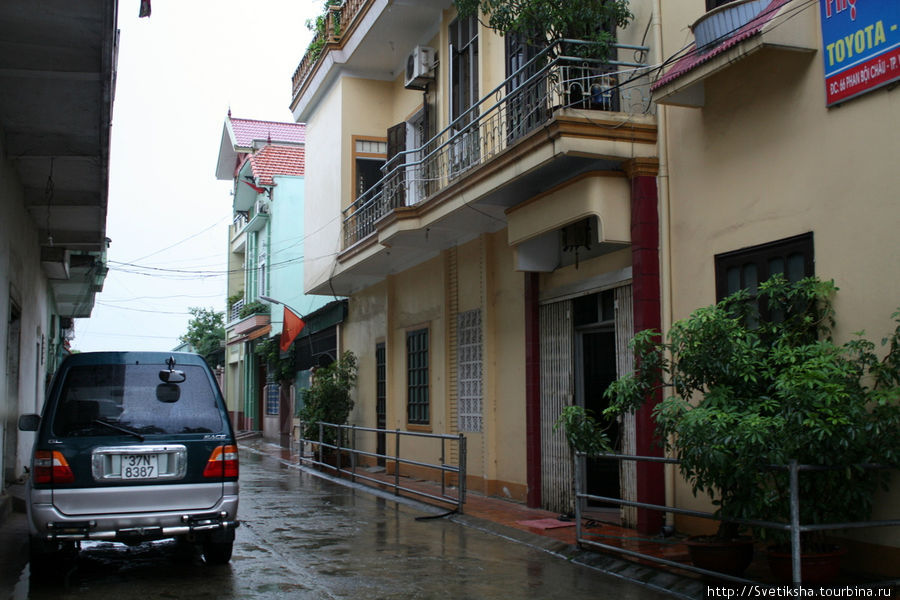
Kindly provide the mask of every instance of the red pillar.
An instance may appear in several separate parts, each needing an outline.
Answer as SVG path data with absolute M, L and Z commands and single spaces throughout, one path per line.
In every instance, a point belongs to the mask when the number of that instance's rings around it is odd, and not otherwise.
M 634 332 L 649 329 L 661 331 L 661 293 L 659 259 L 659 220 L 656 176 L 658 165 L 656 160 L 630 160 L 625 169 L 631 181 L 631 216 L 633 303 Z M 637 501 L 661 505 L 665 503 L 664 469 L 661 463 L 637 462 Z M 647 456 L 662 456 L 662 448 L 655 441 L 655 425 L 650 411 L 662 399 L 658 393 L 635 415 L 636 433 L 636 454 Z M 641 533 L 652 534 L 659 532 L 664 522 L 663 512 L 647 509 L 637 509 L 637 528 Z
M 539 508 L 542 502 L 541 491 L 541 419 L 540 396 L 540 352 L 538 298 L 539 274 L 528 272 L 525 276 L 525 332 L 526 354 L 525 358 L 526 388 L 526 449 L 527 507 Z

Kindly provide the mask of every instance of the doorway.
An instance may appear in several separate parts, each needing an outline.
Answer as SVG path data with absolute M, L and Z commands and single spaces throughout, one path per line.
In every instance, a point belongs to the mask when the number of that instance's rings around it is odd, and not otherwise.
M 576 404 L 583 407 L 593 417 L 607 425 L 606 432 L 614 452 L 622 452 L 622 437 L 618 421 L 604 419 L 602 413 L 609 406 L 609 402 L 604 396 L 606 389 L 617 377 L 617 357 L 615 311 L 615 295 L 613 289 L 575 299 L 573 303 L 576 361 L 575 382 Z M 584 477 L 587 494 L 617 498 L 621 498 L 620 469 L 616 460 L 589 458 L 586 462 Z M 618 513 L 618 506 L 592 501 L 589 506 L 614 508 Z
M 0 447 L 0 456 L 2 456 L 3 478 L 0 482 L 0 490 L 5 489 L 7 484 L 15 480 L 15 471 L 18 441 L 16 420 L 19 413 L 18 400 L 19 396 L 20 352 L 21 322 L 21 311 L 10 297 L 10 306 L 8 318 L 6 380 L 7 384 L 6 397 L 6 406 L 2 407 L 6 416 L 0 424 L 2 428 L 2 447 Z
M 599 420 L 603 420 L 602 413 L 610 403 L 603 395 L 607 388 L 616 378 L 615 331 L 610 327 L 602 329 L 579 332 L 577 338 L 580 357 L 578 364 L 580 371 L 577 376 L 578 392 L 578 404 L 586 409 L 590 415 Z M 587 493 L 593 495 L 620 498 L 620 490 L 619 466 L 616 460 L 589 458 L 586 462 L 585 480 Z M 612 419 L 606 431 L 613 449 L 618 453 L 621 449 L 621 439 L 618 422 Z M 606 506 L 603 502 L 590 505 Z

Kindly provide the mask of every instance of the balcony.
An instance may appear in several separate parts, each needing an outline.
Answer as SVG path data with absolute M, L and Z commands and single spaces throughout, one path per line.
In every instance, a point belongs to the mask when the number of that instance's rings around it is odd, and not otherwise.
M 654 117 L 642 115 L 649 106 L 647 68 L 642 63 L 614 60 L 604 62 L 563 55 L 562 51 L 587 42 L 568 41 L 551 45 L 420 148 L 400 153 L 385 165 L 383 178 L 343 211 L 342 237 L 345 258 L 380 231 L 379 242 L 395 246 L 405 232 L 428 229 L 428 235 L 458 238 L 477 229 L 496 230 L 505 226 L 505 210 L 584 172 L 619 168 L 618 164 L 640 152 L 647 156 L 655 156 L 656 127 Z M 443 218 L 439 226 L 428 228 L 429 218 L 423 213 L 462 191 L 474 188 L 478 209 Z M 617 53 L 644 54 L 648 48 L 617 44 Z M 495 185 L 476 186 L 504 168 L 511 174 L 499 177 Z
M 345 0 L 338 6 L 329 7 L 325 17 L 323 30 L 316 33 L 292 77 L 292 101 L 290 106 L 296 121 L 307 121 L 305 111 L 328 86 L 322 84 L 336 75 L 338 69 L 344 68 L 352 70 L 357 76 L 362 73 L 373 79 L 394 81 L 405 62 L 409 49 L 426 42 L 436 32 L 444 11 L 452 6 L 452 0 L 419 0 L 402 2 L 381 0 Z
M 811 55 L 817 48 L 817 37 L 815 11 L 797 11 L 788 0 L 737 0 L 708 12 L 699 18 L 691 27 L 695 37 L 694 49 L 686 53 L 678 60 L 652 85 L 654 100 L 660 104 L 696 108 L 704 106 L 706 101 L 705 84 L 725 70 L 742 68 L 743 61 L 751 57 L 774 56 L 784 70 L 797 67 L 788 59 L 792 56 Z M 755 89 L 752 85 L 747 85 L 746 94 L 753 95 Z

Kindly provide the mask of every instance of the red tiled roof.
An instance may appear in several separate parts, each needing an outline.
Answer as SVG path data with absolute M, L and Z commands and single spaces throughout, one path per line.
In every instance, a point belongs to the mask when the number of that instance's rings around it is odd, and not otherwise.
M 305 143 L 305 124 L 265 121 L 229 117 L 234 135 L 235 142 L 238 147 L 250 148 L 254 140 L 265 142 L 281 142 L 301 144 Z
M 651 85 L 651 90 L 655 90 L 673 81 L 716 56 L 737 45 L 743 41 L 759 33 L 762 29 L 778 12 L 780 8 L 792 0 L 771 0 L 770 4 L 748 23 L 734 32 L 732 36 L 705 52 L 692 48 L 687 55 L 678 60 L 668 72 Z
M 305 148 L 295 146 L 282 146 L 269 144 L 250 156 L 252 172 L 258 184 L 270 186 L 274 184 L 273 176 L 282 175 L 303 176 L 305 172 Z

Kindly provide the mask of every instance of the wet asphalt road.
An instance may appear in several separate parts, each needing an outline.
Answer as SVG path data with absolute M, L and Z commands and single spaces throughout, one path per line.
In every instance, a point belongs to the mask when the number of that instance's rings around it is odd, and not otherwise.
M 86 543 L 77 559 L 61 564 L 55 578 L 32 579 L 26 566 L 14 588 L 0 591 L 0 598 L 63 599 L 67 598 L 214 599 L 274 598 L 307 599 L 354 598 L 367 599 L 459 598 L 557 598 L 569 600 L 605 598 L 653 600 L 667 597 L 518 543 L 444 519 L 415 520 L 428 515 L 417 508 L 334 483 L 261 454 L 241 448 L 241 521 L 230 566 L 206 566 L 194 547 L 163 541 L 131 548 L 109 543 Z

